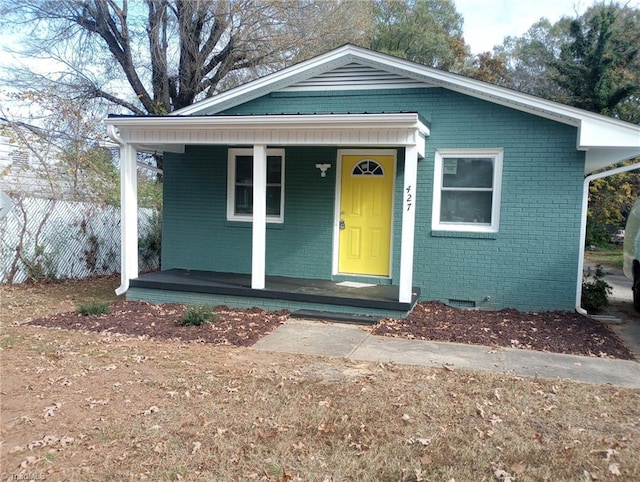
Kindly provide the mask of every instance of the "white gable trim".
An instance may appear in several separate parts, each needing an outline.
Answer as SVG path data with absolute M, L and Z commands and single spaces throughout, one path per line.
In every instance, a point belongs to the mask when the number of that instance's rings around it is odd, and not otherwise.
M 305 89 L 314 84 L 314 79 L 329 79 L 323 90 L 336 89 L 335 77 L 332 73 L 354 68 L 354 64 L 368 67 L 370 72 L 386 72 L 397 78 L 404 78 L 426 87 L 440 87 L 579 128 L 576 149 L 595 152 L 591 155 L 587 154 L 586 173 L 640 155 L 640 126 L 624 122 L 611 118 L 455 74 L 439 70 L 351 45 L 347 45 L 327 53 L 249 83 L 177 111 L 172 115 L 208 115 L 217 113 L 275 91 Z M 373 76 L 362 81 L 370 87 Z M 384 83 L 377 88 L 386 88 Z

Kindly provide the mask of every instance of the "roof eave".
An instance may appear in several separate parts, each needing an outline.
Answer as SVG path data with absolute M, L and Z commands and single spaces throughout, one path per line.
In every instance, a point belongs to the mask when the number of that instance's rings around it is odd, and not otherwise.
M 232 116 L 170 116 L 148 117 L 141 116 L 121 117 L 110 117 L 104 121 L 108 126 L 138 128 L 154 128 L 189 129 L 201 127 L 216 127 L 248 129 L 253 129 L 267 126 L 271 129 L 283 129 L 300 128 L 304 126 L 336 128 L 358 128 L 371 125 L 384 125 L 390 127 L 415 125 L 422 134 L 429 135 L 429 129 L 424 123 L 420 121 L 417 113 L 384 113 L 382 114 L 304 114 L 288 115 L 284 114 L 272 115 Z

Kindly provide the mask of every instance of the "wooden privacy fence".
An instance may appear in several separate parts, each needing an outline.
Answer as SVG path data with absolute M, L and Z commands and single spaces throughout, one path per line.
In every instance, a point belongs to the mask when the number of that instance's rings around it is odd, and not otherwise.
M 29 197 L 11 197 L 12 205 L 8 213 L 0 222 L 0 283 L 20 283 L 45 279 L 84 278 L 92 275 L 117 273 L 120 269 L 120 207 Z M 159 235 L 158 213 L 154 208 L 140 208 L 138 215 L 138 227 L 140 237 Z M 158 253 L 145 253 L 140 258 L 140 271 L 149 271 L 159 268 Z

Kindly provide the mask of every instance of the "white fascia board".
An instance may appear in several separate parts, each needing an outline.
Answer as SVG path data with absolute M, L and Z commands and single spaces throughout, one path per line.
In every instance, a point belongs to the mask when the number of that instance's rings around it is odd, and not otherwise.
M 581 124 L 578 135 L 577 144 L 577 149 L 585 151 L 585 174 L 589 174 L 609 166 L 640 156 L 640 126 L 613 120 L 603 120 L 594 116 L 593 118 L 586 117 Z
M 640 126 L 607 118 L 606 119 L 592 118 L 586 116 L 580 125 L 578 143 L 578 149 L 586 150 L 591 147 L 632 148 L 636 148 L 640 156 Z
M 151 117 L 115 117 L 109 118 L 104 122 L 109 126 L 114 126 L 122 131 L 139 129 L 143 130 L 151 128 L 161 130 L 191 130 L 201 128 L 238 129 L 250 130 L 266 128 L 270 129 L 297 130 L 325 128 L 331 129 L 385 128 L 414 128 L 424 135 L 429 135 L 429 128 L 418 120 L 418 115 L 414 113 L 402 113 L 398 114 L 336 114 L 304 115 L 271 115 L 249 116 L 193 116 L 177 117 L 173 116 Z

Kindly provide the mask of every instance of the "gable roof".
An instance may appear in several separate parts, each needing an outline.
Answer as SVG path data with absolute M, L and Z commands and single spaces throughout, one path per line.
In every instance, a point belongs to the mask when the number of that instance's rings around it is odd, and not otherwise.
M 640 126 L 618 120 L 460 75 L 443 71 L 349 44 L 253 81 L 174 112 L 170 115 L 190 116 L 214 115 L 272 92 L 289 91 L 408 88 L 415 87 L 439 87 L 579 128 L 575 147 L 586 152 L 585 174 L 640 155 Z

